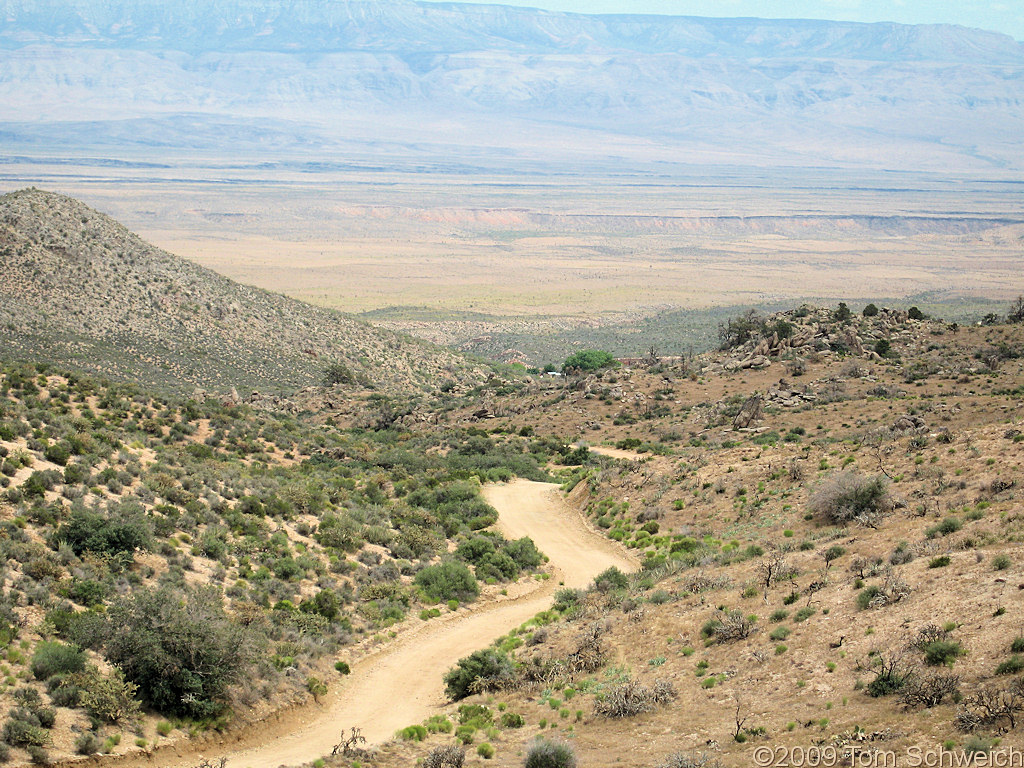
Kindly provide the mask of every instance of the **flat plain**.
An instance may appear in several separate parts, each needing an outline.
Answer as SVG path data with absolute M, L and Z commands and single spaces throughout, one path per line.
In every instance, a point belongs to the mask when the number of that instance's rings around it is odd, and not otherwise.
M 641 352 L 629 335 L 638 325 L 677 310 L 701 313 L 701 320 L 689 314 L 680 333 L 657 339 L 662 345 L 707 347 L 715 319 L 725 308 L 789 306 L 807 300 L 918 302 L 952 319 L 973 319 L 1021 292 L 1019 269 L 1024 220 L 1017 204 L 1020 186 L 1010 174 L 940 176 L 934 173 L 846 171 L 839 177 L 828 169 L 766 169 L 631 162 L 622 174 L 584 174 L 565 167 L 502 172 L 440 165 L 383 170 L 364 158 L 345 163 L 276 162 L 173 156 L 116 162 L 86 157 L 55 162 L 42 157 L 9 160 L 0 184 L 4 191 L 31 183 L 71 194 L 115 217 L 153 243 L 239 281 L 324 306 L 365 315 L 371 322 L 484 354 L 532 362 L 555 357 L 589 329 L 615 328 L 610 344 L 622 355 Z

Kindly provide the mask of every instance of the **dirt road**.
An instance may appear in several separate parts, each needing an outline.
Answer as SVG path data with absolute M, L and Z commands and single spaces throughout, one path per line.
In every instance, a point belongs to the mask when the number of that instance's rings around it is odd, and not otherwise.
M 480 648 L 550 606 L 552 593 L 561 585 L 583 588 L 595 575 L 613 564 L 626 571 L 636 568 L 636 561 L 624 550 L 588 527 L 581 515 L 566 504 L 556 485 L 520 480 L 508 484 L 485 486 L 483 495 L 499 512 L 498 528 L 510 539 L 529 535 L 550 560 L 555 572 L 550 580 L 533 582 L 533 588 L 521 596 L 480 606 L 479 610 L 422 623 L 416 630 L 352 665 L 352 671 L 343 684 L 335 684 L 319 706 L 304 707 L 238 735 L 232 744 L 182 745 L 178 754 L 159 753 L 152 761 L 138 758 L 115 761 L 118 766 L 155 765 L 171 768 L 195 764 L 197 756 L 226 756 L 231 768 L 272 768 L 303 763 L 330 752 L 343 728 L 357 726 L 371 744 L 389 739 L 397 729 L 422 721 L 444 705 L 442 674 L 460 658 Z

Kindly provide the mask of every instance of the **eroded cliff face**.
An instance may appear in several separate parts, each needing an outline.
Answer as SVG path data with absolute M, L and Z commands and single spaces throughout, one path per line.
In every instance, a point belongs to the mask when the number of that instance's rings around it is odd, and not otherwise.
M 522 146 L 528 136 L 547 135 L 553 125 L 650 138 L 693 149 L 696 162 L 720 150 L 748 149 L 744 162 L 843 162 L 921 168 L 923 147 L 931 147 L 946 169 L 952 155 L 968 166 L 1013 167 L 1020 159 L 1005 139 L 1024 130 L 1024 47 L 1006 35 L 948 25 L 863 24 L 831 22 L 553 13 L 524 8 L 417 3 L 406 0 L 348 0 L 341 2 L 102 3 L 6 0 L 0 4 L 0 92 L 12 143 L 59 140 L 52 132 L 34 133 L 23 126 L 59 125 L 58 134 L 81 146 L 99 143 L 119 119 L 149 119 L 124 140 L 134 145 L 185 147 L 194 136 L 214 147 L 258 146 L 273 131 L 291 134 L 290 147 L 378 137 L 371 126 L 454 121 L 463 146 L 494 141 L 496 120 L 506 122 L 505 143 Z M 867 131 L 879 145 L 885 161 L 859 150 Z M 213 128 L 230 118 L 234 129 Z M 187 116 L 195 130 L 182 127 Z

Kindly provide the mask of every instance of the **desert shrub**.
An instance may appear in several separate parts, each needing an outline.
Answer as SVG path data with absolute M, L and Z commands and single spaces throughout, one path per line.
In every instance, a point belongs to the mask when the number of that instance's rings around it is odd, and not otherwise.
M 0 734 L 4 742 L 16 747 L 43 746 L 49 741 L 50 735 L 47 729 L 42 726 L 38 718 L 32 713 L 22 708 L 14 708 L 10 713 L 9 718 L 4 724 Z
M 739 610 L 733 611 L 719 611 L 716 619 L 717 625 L 711 630 L 711 634 L 717 642 L 730 642 L 747 638 L 757 630 L 755 619 L 745 615 Z
M 525 724 L 525 720 L 521 714 L 509 712 L 504 712 L 499 720 L 502 727 L 515 729 L 523 727 Z
M 923 677 L 914 676 L 906 684 L 900 692 L 900 700 L 906 707 L 921 706 L 929 708 L 939 705 L 946 697 L 954 699 L 959 696 L 959 688 L 961 680 L 959 675 L 937 673 Z
M 615 589 L 623 589 L 628 587 L 629 581 L 628 576 L 621 571 L 616 566 L 612 566 L 599 574 L 594 579 L 594 583 L 599 591 L 606 592 Z
M 885 579 L 881 585 L 874 585 L 866 587 L 857 594 L 857 604 L 860 609 L 877 608 L 896 603 L 907 597 L 911 592 L 911 588 L 907 582 L 892 572 L 888 572 Z
M 574 750 L 569 744 L 539 739 L 530 745 L 524 763 L 524 768 L 576 768 L 577 763 Z
M 60 675 L 81 672 L 85 665 L 85 655 L 82 650 L 74 646 L 55 641 L 46 641 L 38 645 L 31 661 L 31 669 L 36 679 L 41 680 L 47 679 L 54 675 Z
M 924 653 L 926 663 L 930 665 L 952 665 L 957 658 L 966 654 L 966 650 L 961 646 L 959 642 L 950 640 L 935 640 L 924 645 L 921 649 Z
M 495 753 L 495 749 L 490 743 L 484 742 L 477 746 L 477 754 L 484 759 L 491 759 Z
M 463 601 L 474 599 L 479 593 L 478 583 L 466 565 L 460 562 L 450 560 L 423 569 L 415 576 L 415 583 L 429 598 L 439 601 L 446 601 L 452 599 Z
M 925 533 L 928 538 L 934 538 L 937 536 L 945 536 L 959 531 L 962 527 L 962 521 L 954 515 L 946 518 L 934 526 L 928 528 Z
M 224 611 L 217 589 L 197 589 L 179 593 L 168 587 L 157 590 L 139 590 L 114 605 L 109 612 L 105 655 L 110 662 L 119 666 L 128 680 L 138 686 L 138 692 L 146 703 L 159 711 L 201 719 L 218 714 L 225 706 L 227 687 L 238 679 L 247 663 L 255 656 L 257 645 L 251 631 L 230 619 Z
M 845 524 L 851 522 L 856 522 L 875 528 L 889 511 L 890 504 L 887 492 L 885 479 L 881 476 L 866 477 L 852 471 L 840 471 L 826 477 L 811 495 L 808 503 L 811 512 L 835 524 Z
M 873 303 L 869 303 L 862 311 L 862 315 L 865 317 L 872 317 L 877 316 L 879 312 L 879 308 Z
M 459 716 L 459 724 L 465 724 L 472 725 L 477 728 L 483 728 L 493 724 L 493 714 L 489 708 L 483 705 L 477 704 L 464 704 L 459 706 L 458 710 Z
M 1007 685 L 982 689 L 967 698 L 958 710 L 954 722 L 960 730 L 971 732 L 980 729 L 993 729 L 1006 726 L 1011 730 L 1015 728 L 1019 717 L 1024 708 L 1024 678 L 1018 678 Z
M 677 752 L 667 755 L 657 766 L 657 768 L 720 768 L 721 764 L 719 760 L 708 753 L 700 752 Z
M 1024 653 L 1024 635 L 1019 635 L 1011 642 L 1010 649 L 1011 653 Z
M 465 761 L 465 751 L 462 747 L 455 745 L 435 746 L 428 754 L 422 764 L 423 768 L 462 768 Z
M 877 667 L 876 676 L 867 686 L 867 693 L 873 697 L 880 697 L 890 695 L 897 692 L 905 686 L 913 677 L 912 671 L 906 664 L 903 656 L 899 651 L 886 655 L 879 654 L 876 658 Z
M 407 741 L 414 741 L 419 742 L 424 740 L 427 736 L 427 730 L 424 726 L 416 724 L 399 730 L 396 734 L 400 739 Z
M 473 652 L 470 656 L 462 658 L 444 677 L 447 696 L 456 701 L 483 690 L 496 689 L 511 681 L 513 673 L 513 665 L 507 655 L 494 649 L 484 649 Z
M 1024 671 L 1024 656 L 1014 655 L 1009 659 L 998 664 L 995 671 L 996 675 L 1011 674 L 1016 674 Z
M 628 717 L 654 710 L 657 704 L 653 690 L 647 686 L 634 679 L 630 679 L 620 684 L 609 688 L 599 700 L 595 702 L 595 710 L 596 714 L 614 718 Z
M 152 535 L 150 524 L 142 508 L 135 504 L 126 502 L 113 509 L 108 515 L 81 507 L 72 509 L 69 519 L 57 529 L 53 537 L 54 542 L 67 542 L 79 556 L 86 551 L 108 554 L 129 553 L 137 549 L 147 549 L 151 543 Z
M 555 592 L 554 599 L 553 608 L 560 612 L 564 612 L 579 605 L 584 597 L 584 593 L 580 590 L 569 588 L 561 588 Z
M 810 606 L 805 606 L 794 613 L 793 620 L 796 622 L 802 622 L 814 615 L 816 609 Z
M 92 755 L 98 752 L 103 742 L 93 732 L 84 732 L 75 741 L 75 750 L 77 754 L 84 755 Z

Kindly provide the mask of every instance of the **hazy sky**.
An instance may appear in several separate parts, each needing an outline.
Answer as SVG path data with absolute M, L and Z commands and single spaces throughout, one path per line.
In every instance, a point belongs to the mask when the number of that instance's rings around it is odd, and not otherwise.
M 516 5 L 585 13 L 646 13 L 706 16 L 750 16 L 766 18 L 812 18 L 870 22 L 879 21 L 892 21 L 911 24 L 924 23 L 948 23 L 999 31 L 1013 36 L 1018 40 L 1024 40 L 1024 0 L 531 0 L 499 0 L 493 4 Z M 484 2 L 484 0 L 459 0 L 463 2 Z

